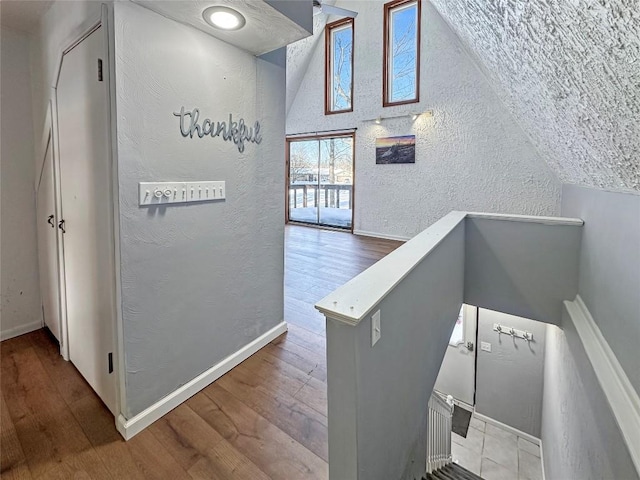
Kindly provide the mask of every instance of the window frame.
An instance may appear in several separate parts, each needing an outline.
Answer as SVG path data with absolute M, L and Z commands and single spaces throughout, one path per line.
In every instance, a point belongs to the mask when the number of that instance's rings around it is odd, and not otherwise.
M 354 18 L 347 17 L 327 24 L 325 28 L 325 115 L 353 112 L 354 98 L 354 70 L 355 38 L 355 25 Z M 348 25 L 351 27 L 352 46 L 351 55 L 351 78 L 350 86 L 351 92 L 350 107 L 346 109 L 334 110 L 331 109 L 333 95 L 332 88 L 332 73 L 333 61 L 332 34 L 333 30 L 343 27 Z
M 394 0 L 384 5 L 383 50 L 383 107 L 393 106 L 414 103 L 418 103 L 420 95 L 420 72 L 421 40 L 421 0 Z M 410 99 L 398 101 L 390 101 L 390 89 L 389 74 L 391 73 L 390 62 L 391 62 L 390 53 L 391 42 L 390 35 L 390 20 L 392 12 L 396 9 L 415 3 L 417 10 L 416 14 L 417 18 L 416 27 L 416 81 L 415 96 Z

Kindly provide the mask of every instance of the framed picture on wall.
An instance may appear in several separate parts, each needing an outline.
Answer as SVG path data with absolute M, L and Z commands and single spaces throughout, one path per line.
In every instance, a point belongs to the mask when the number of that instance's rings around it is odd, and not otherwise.
M 376 164 L 394 164 L 415 163 L 415 135 L 405 135 L 407 136 L 383 137 L 376 139 Z

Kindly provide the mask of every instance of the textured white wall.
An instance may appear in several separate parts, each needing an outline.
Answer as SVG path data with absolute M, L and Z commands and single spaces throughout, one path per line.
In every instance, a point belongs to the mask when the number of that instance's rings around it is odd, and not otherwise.
M 484 67 L 503 100 L 563 182 L 578 183 L 601 187 L 640 189 L 640 65 L 640 8 L 635 0 L 613 0 L 605 1 L 583 0 L 561 1 L 539 0 L 534 1 L 476 0 L 459 1 L 445 0 L 432 0 Z
M 41 327 L 42 318 L 39 284 L 34 181 L 35 176 L 34 145 L 31 104 L 29 54 L 29 38 L 23 34 L 14 32 L 4 27 L 0 31 L 1 89 L 0 149 L 1 163 L 1 232 L 0 236 L 1 288 L 1 322 L 2 338 L 13 336 Z
M 423 1 L 420 104 L 382 108 L 382 42 L 383 0 L 365 2 L 353 1 L 336 2 L 337 6 L 359 11 L 355 24 L 355 80 L 354 113 L 325 116 L 323 108 L 324 82 L 324 42 L 318 42 L 312 52 L 293 46 L 289 48 L 288 65 L 305 63 L 305 55 L 313 55 L 287 117 L 287 134 L 357 127 L 355 163 L 355 230 L 391 236 L 411 237 L 453 209 L 463 210 L 548 215 L 559 213 L 560 183 L 497 97 L 483 75 L 476 67 L 450 28 L 428 2 Z M 375 137 L 416 134 L 416 163 L 401 165 L 375 165 Z M 420 118 L 413 123 L 409 117 L 385 121 L 376 126 L 371 120 L 379 115 L 390 116 L 428 109 L 434 110 L 434 118 Z
M 282 187 L 283 178 L 285 79 L 284 69 L 263 61 L 235 47 L 131 3 L 115 3 L 117 119 L 122 306 L 127 394 L 126 417 L 136 414 L 283 321 L 283 289 L 284 247 Z M 226 180 L 226 201 L 152 208 L 138 206 L 138 181 Z M 201 108 L 201 119 L 227 120 L 230 113 L 251 123 L 261 121 L 262 144 L 247 144 L 244 153 L 221 138 L 182 138 L 177 117 L 172 114 L 182 108 Z

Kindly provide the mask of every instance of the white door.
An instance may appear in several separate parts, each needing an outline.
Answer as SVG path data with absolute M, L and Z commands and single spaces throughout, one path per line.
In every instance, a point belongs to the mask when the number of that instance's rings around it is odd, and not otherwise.
M 472 406 L 474 405 L 475 377 L 475 347 L 477 323 L 477 306 L 463 305 L 451 338 L 434 388 L 442 393 L 452 395 L 455 399 Z
M 57 90 L 60 178 L 62 206 L 64 263 L 69 358 L 111 411 L 116 414 L 116 386 L 110 355 L 114 350 L 114 267 L 111 179 L 107 129 L 108 111 L 107 82 L 99 79 L 99 59 L 106 68 L 103 28 L 98 28 L 63 57 Z
M 59 342 L 61 338 L 60 328 L 59 287 L 58 267 L 57 258 L 58 254 L 57 243 L 57 218 L 55 214 L 55 204 L 52 145 L 50 140 L 46 148 L 43 166 L 37 192 L 37 203 L 36 207 L 39 263 L 40 267 L 40 280 L 43 314 L 45 324 Z

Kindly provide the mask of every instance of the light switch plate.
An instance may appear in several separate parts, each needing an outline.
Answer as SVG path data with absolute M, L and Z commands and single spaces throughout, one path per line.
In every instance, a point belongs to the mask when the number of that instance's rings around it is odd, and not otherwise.
M 486 352 L 490 352 L 492 351 L 491 346 L 492 348 L 491 343 L 487 342 L 481 342 L 481 350 Z
M 371 337 L 372 347 L 380 340 L 381 336 L 381 317 L 380 310 L 378 310 L 371 316 Z

